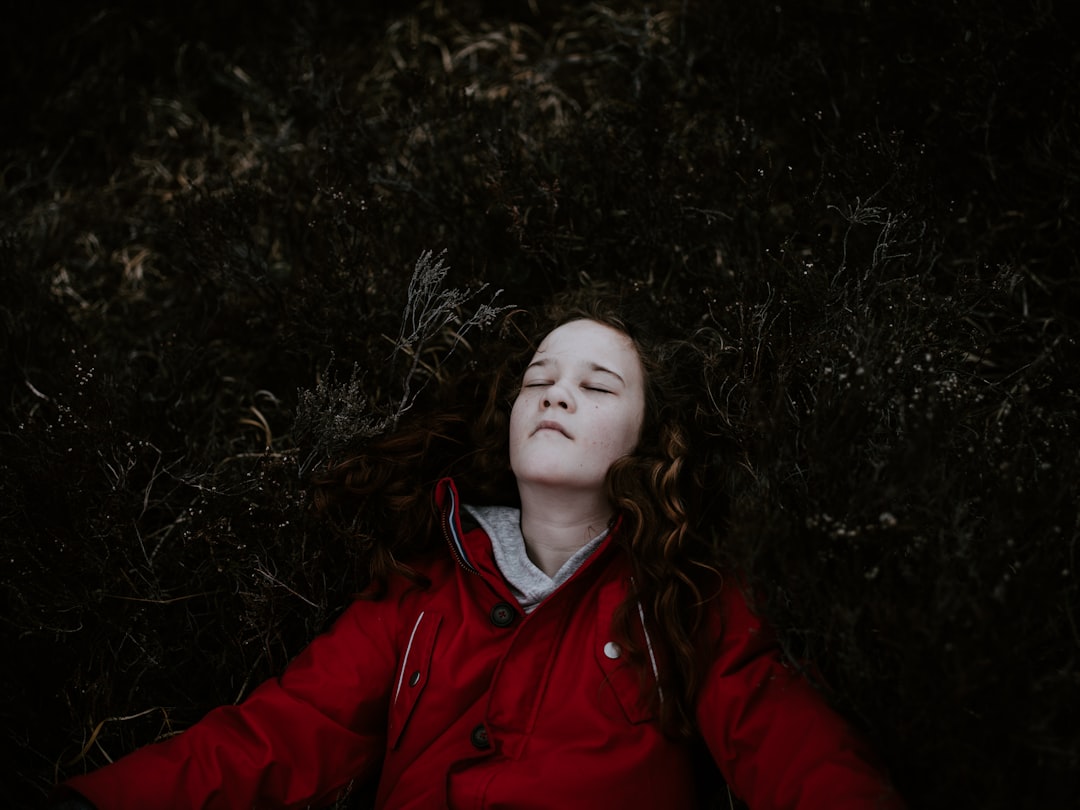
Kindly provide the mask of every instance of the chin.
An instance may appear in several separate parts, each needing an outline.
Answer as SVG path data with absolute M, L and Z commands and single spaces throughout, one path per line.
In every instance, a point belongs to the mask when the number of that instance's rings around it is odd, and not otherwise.
M 582 477 L 577 475 L 562 474 L 548 470 L 541 473 L 533 474 L 516 475 L 519 485 L 524 484 L 554 488 L 581 490 L 602 490 L 604 483 L 602 479 L 598 481 Z

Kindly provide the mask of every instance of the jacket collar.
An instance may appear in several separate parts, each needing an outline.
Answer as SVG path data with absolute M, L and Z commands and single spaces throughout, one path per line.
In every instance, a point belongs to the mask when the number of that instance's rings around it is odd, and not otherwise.
M 441 514 L 442 527 L 451 550 L 458 563 L 467 571 L 471 573 L 480 573 L 467 552 L 464 540 L 466 534 L 462 527 L 461 520 L 461 503 L 460 496 L 452 479 L 443 477 L 436 485 L 435 494 L 435 502 Z
M 469 543 L 471 533 L 463 528 L 461 517 L 461 498 L 453 479 L 446 477 L 437 482 L 434 495 L 436 505 L 441 514 L 441 525 L 452 554 L 460 566 L 468 572 L 479 574 L 485 571 L 497 572 L 489 539 L 484 533 L 484 544 L 479 548 L 475 542 Z M 621 527 L 623 516 L 617 515 L 601 545 L 583 565 L 582 569 L 588 568 L 594 560 L 602 556 L 611 546 Z M 571 579 L 581 572 L 580 568 Z

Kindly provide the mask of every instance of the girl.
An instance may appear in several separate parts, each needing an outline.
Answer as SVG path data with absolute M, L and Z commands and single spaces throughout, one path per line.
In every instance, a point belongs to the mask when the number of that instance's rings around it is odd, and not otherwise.
M 331 803 L 356 785 L 377 784 L 376 808 L 516 808 L 693 807 L 701 802 L 695 778 L 695 750 L 706 749 L 729 785 L 751 808 L 898 808 L 903 806 L 871 753 L 804 678 L 781 662 L 775 644 L 731 577 L 722 577 L 698 528 L 701 521 L 702 465 L 694 451 L 692 391 L 678 381 L 682 343 L 660 342 L 595 299 L 588 307 L 564 305 L 541 332 L 523 371 L 512 362 L 494 376 L 481 416 L 470 429 L 459 415 L 418 420 L 320 476 L 315 504 L 345 525 L 392 525 L 391 537 L 352 531 L 370 562 L 372 585 L 329 630 L 302 652 L 281 676 L 258 687 L 241 705 L 219 707 L 186 732 L 65 784 L 67 795 L 100 809 L 302 807 Z

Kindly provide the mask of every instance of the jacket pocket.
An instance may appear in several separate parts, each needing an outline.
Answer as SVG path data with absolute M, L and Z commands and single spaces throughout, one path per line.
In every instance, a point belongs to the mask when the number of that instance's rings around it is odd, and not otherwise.
M 642 622 L 636 629 L 638 637 L 637 641 L 642 644 L 646 657 L 644 678 L 640 668 L 632 665 L 627 654 L 614 639 L 612 630 L 615 610 L 627 592 L 623 588 L 609 585 L 600 592 L 598 603 L 598 617 L 593 645 L 595 659 L 603 674 L 604 682 L 601 689 L 613 693 L 627 721 L 633 724 L 649 722 L 655 718 L 647 690 L 655 688 L 656 663 L 651 642 Z
M 390 747 L 395 750 L 429 679 L 431 662 L 438 629 L 441 623 L 441 616 L 428 611 L 422 611 L 415 620 L 406 644 L 397 676 L 395 680 L 389 716 L 388 733 Z

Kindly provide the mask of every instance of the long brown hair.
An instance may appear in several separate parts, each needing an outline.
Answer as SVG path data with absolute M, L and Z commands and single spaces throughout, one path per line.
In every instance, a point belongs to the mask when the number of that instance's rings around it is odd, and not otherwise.
M 652 671 L 639 632 L 641 611 L 666 655 L 650 699 L 664 729 L 677 737 L 694 733 L 693 707 L 703 675 L 704 604 L 714 592 L 717 573 L 712 550 L 698 531 L 705 464 L 703 445 L 694 428 L 695 396 L 694 376 L 702 367 L 690 340 L 662 335 L 653 327 L 654 313 L 623 296 L 585 291 L 560 296 L 541 314 L 518 311 L 505 318 L 498 341 L 506 356 L 493 372 L 461 375 L 444 394 L 450 404 L 436 412 L 409 416 L 393 434 L 375 439 L 355 454 L 320 471 L 312 480 L 315 508 L 348 534 L 366 560 L 376 595 L 386 578 L 395 572 L 419 580 L 408 561 L 444 550 L 432 501 L 433 484 L 442 477 L 453 476 L 465 503 L 519 505 L 516 484 L 509 466 L 508 439 L 509 416 L 525 367 L 545 335 L 563 323 L 587 318 L 626 333 L 639 353 L 645 373 L 645 412 L 639 447 L 608 469 L 606 491 L 622 522 L 618 541 L 628 554 L 633 574 L 632 591 L 617 611 L 613 631 L 647 684 Z

